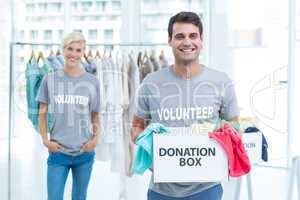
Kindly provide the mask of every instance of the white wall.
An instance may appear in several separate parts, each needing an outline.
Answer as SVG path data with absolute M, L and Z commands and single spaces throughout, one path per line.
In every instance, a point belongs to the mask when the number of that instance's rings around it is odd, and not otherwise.
M 228 12 L 227 7 L 228 1 L 226 0 L 223 1 L 211 0 L 210 15 L 210 31 L 208 31 L 209 35 L 210 50 L 209 55 L 209 60 L 210 66 L 218 70 L 226 72 L 230 77 L 232 79 L 234 79 L 233 60 L 233 56 L 231 47 L 229 47 L 228 42 L 229 35 L 228 30 Z

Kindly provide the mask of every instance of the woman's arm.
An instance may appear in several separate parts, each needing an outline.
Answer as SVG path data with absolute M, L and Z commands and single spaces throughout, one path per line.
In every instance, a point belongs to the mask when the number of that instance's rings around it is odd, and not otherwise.
M 63 149 L 58 143 L 51 141 L 48 139 L 47 130 L 47 105 L 48 104 L 40 102 L 39 115 L 39 123 L 40 133 L 42 138 L 43 144 L 47 147 L 50 152 L 55 152 L 60 151 Z
M 93 134 L 91 139 L 82 147 L 81 151 L 86 151 L 86 152 L 94 150 L 98 142 L 98 137 L 100 128 L 99 123 L 100 125 L 99 118 L 99 112 L 92 112 L 91 117 L 92 128 Z
M 39 123 L 40 133 L 42 138 L 43 144 L 47 143 L 48 139 L 47 132 L 47 115 L 46 117 L 47 111 L 47 104 L 45 103 L 40 103 L 39 114 Z

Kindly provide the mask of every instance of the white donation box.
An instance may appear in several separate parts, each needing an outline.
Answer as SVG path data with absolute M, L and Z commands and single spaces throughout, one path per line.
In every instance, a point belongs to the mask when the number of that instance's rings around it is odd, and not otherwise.
M 217 142 L 209 138 L 207 134 L 193 134 L 189 133 L 181 134 L 173 134 L 171 128 L 171 133 L 161 134 L 153 134 L 153 164 L 154 182 L 203 182 L 228 181 L 228 160 L 224 150 Z

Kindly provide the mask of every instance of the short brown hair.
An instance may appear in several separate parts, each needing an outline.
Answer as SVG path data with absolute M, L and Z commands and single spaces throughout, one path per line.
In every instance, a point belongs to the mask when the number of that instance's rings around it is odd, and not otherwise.
M 168 26 L 168 34 L 169 38 L 171 38 L 173 33 L 173 27 L 174 23 L 178 22 L 181 23 L 190 23 L 198 27 L 199 29 L 200 36 L 202 35 L 203 31 L 203 26 L 199 16 L 196 13 L 192 12 L 188 12 L 182 11 L 184 12 L 180 12 L 170 18 Z

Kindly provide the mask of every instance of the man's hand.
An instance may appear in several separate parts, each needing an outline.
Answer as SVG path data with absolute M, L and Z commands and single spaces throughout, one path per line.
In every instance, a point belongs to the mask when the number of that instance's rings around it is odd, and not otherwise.
M 57 143 L 53 141 L 46 140 L 43 142 L 46 147 L 47 147 L 49 152 L 58 152 L 63 150 L 63 147 Z
M 95 135 L 85 144 L 84 145 L 81 149 L 80 151 L 83 152 L 88 152 L 92 151 L 96 148 L 98 141 L 98 136 L 95 136 Z
M 136 138 L 138 137 L 140 133 L 144 131 L 144 128 L 138 127 L 133 127 L 131 131 L 131 136 L 132 142 L 136 143 L 135 142 Z
M 135 141 L 139 134 L 144 131 L 144 130 L 146 126 L 146 121 L 143 119 L 136 116 L 135 116 L 133 120 L 131 134 L 131 139 L 134 144 L 135 142 Z

